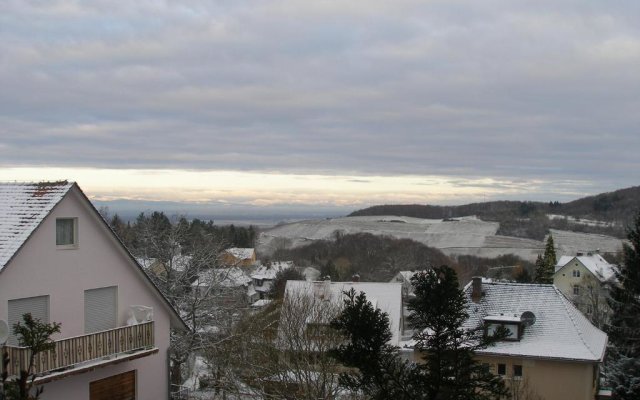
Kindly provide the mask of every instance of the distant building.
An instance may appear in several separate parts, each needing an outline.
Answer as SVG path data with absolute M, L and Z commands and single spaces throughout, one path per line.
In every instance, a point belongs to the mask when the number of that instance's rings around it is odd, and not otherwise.
M 254 248 L 229 248 L 222 253 L 221 257 L 221 261 L 222 265 L 229 266 L 236 266 L 247 267 L 255 265 L 257 260 L 255 250 Z
M 476 353 L 479 361 L 487 364 L 493 373 L 502 376 L 511 388 L 517 391 L 525 387 L 533 391 L 542 399 L 593 400 L 597 390 L 600 366 L 604 358 L 608 336 L 589 322 L 557 288 L 552 285 L 487 282 L 475 277 L 464 289 L 468 301 L 467 310 L 469 317 L 465 328 L 484 326 L 485 334 L 490 334 L 497 326 L 502 325 L 512 333 L 508 338 Z
M 251 279 L 253 288 L 253 293 L 250 293 L 251 302 L 255 302 L 255 301 L 268 298 L 268 294 L 271 290 L 273 282 L 279 272 L 295 267 L 294 266 L 292 261 L 275 261 L 267 264 L 259 266 L 251 275 Z
M 555 266 L 554 285 L 568 298 L 595 324 L 601 327 L 608 322 L 612 312 L 607 301 L 611 287 L 617 284 L 616 273 L 617 267 L 609 263 L 597 252 L 579 253 L 575 256 L 562 256 Z
M 364 292 L 368 300 L 376 307 L 387 313 L 389 317 L 390 330 L 392 334 L 391 345 L 398 346 L 401 340 L 402 317 L 402 298 L 401 293 L 402 285 L 397 283 L 361 282 L 303 281 L 288 281 L 286 286 L 284 303 L 286 304 L 288 299 L 301 297 L 334 305 L 336 314 L 331 316 L 325 315 L 319 316 L 309 315 L 306 320 L 307 328 L 316 331 L 321 331 L 328 327 L 331 318 L 335 317 L 341 308 L 345 292 L 353 288 L 357 293 Z
M 234 267 L 229 268 L 214 268 L 201 271 L 192 284 L 192 290 L 201 296 L 205 296 L 207 291 L 213 291 L 210 295 L 214 296 L 219 302 L 219 304 L 232 305 L 241 305 L 248 302 L 247 292 L 251 284 L 251 280 L 244 268 Z
M 402 296 L 406 298 L 413 294 L 413 286 L 411 282 L 411 278 L 417 273 L 414 271 L 400 271 L 389 281 L 403 284 L 402 285 Z

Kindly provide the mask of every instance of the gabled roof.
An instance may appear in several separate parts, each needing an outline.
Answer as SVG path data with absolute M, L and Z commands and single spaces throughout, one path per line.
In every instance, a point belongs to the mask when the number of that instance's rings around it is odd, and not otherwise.
M 555 266 L 555 272 L 557 272 L 565 266 L 572 262 L 575 259 L 585 266 L 596 278 L 602 282 L 615 278 L 616 266 L 609 263 L 599 254 L 595 253 L 577 256 L 562 256 Z
M 536 318 L 535 324 L 525 328 L 522 337 L 519 341 L 501 341 L 485 349 L 479 351 L 479 353 L 551 359 L 559 359 L 598 362 L 604 357 L 607 341 L 607 335 L 591 324 L 555 286 L 538 284 L 522 284 L 498 282 L 482 282 L 483 295 L 477 304 L 471 300 L 472 284 L 468 284 L 464 289 L 467 300 L 467 310 L 469 317 L 465 325 L 466 328 L 474 328 L 480 325 L 485 317 L 492 315 L 521 315 L 526 311 L 533 312 Z
M 218 268 L 205 270 L 201 272 L 196 280 L 192 284 L 193 287 L 200 286 L 202 287 L 215 286 L 230 288 L 245 286 L 251 282 L 251 278 L 247 275 L 243 269 L 236 267 L 230 268 Z
M 111 228 L 88 198 L 75 182 L 64 181 L 32 183 L 0 183 L 0 273 L 22 247 L 27 240 L 60 201 L 74 188 L 86 202 L 97 217 L 111 233 L 117 243 L 130 259 L 132 263 L 136 267 L 153 290 L 166 306 L 169 311 L 172 321 L 178 327 L 187 328 L 185 323 L 156 285 L 151 281 L 142 267 Z
M 226 252 L 236 258 L 241 260 L 250 259 L 254 256 L 255 252 L 254 248 L 230 248 L 226 250 Z
M 286 270 L 293 267 L 293 261 L 275 261 L 277 262 L 272 262 L 268 265 L 262 265 L 255 270 L 251 275 L 251 278 L 261 280 L 274 280 L 278 272 Z
M 374 306 L 389 314 L 390 329 L 393 335 L 390 344 L 397 346 L 400 340 L 401 321 L 402 313 L 402 298 L 401 293 L 402 285 L 398 283 L 358 282 L 305 281 L 297 281 L 289 280 L 286 285 L 285 292 L 285 297 L 301 293 L 310 296 L 315 296 L 320 299 L 333 302 L 341 306 L 343 298 L 343 292 L 348 291 L 352 288 L 358 293 L 363 292 L 366 294 L 367 300 L 371 302 Z
M 73 185 L 73 182 L 60 181 L 58 182 L 24 183 L 0 183 L 0 271 L 4 268 L 49 213 L 66 194 Z

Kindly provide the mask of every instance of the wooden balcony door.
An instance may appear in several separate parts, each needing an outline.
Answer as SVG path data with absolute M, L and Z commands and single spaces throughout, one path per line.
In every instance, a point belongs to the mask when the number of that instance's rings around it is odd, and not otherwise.
M 136 370 L 127 372 L 99 380 L 90 383 L 90 400 L 136 400 Z

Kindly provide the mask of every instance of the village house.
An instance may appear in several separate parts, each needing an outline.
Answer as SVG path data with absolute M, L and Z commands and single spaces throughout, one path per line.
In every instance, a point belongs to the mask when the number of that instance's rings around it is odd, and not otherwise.
M 207 291 L 213 291 L 212 295 L 222 304 L 227 306 L 232 305 L 245 306 L 248 301 L 247 294 L 252 281 L 245 269 L 237 267 L 229 268 L 212 268 L 201 271 L 198 276 L 191 285 L 194 293 L 202 297 L 207 297 Z
M 249 267 L 255 265 L 257 260 L 255 250 L 254 248 L 229 248 L 224 251 L 221 256 L 221 264 L 227 266 L 232 266 Z
M 269 298 L 269 293 L 271 290 L 273 282 L 279 272 L 284 271 L 293 267 L 293 261 L 275 261 L 269 263 L 266 265 L 261 265 L 251 274 L 252 286 L 252 291 L 249 293 L 251 302 Z
M 568 298 L 573 301 L 577 308 L 595 324 L 602 327 L 609 321 L 612 311 L 608 304 L 608 300 L 611 287 L 617 284 L 616 273 L 617 267 L 609 263 L 597 252 L 578 253 L 574 256 L 562 256 L 555 266 L 554 285 Z
M 21 320 L 25 312 L 46 323 L 59 322 L 62 330 L 53 336 L 55 350 L 43 354 L 38 358 L 36 368 L 38 375 L 36 382 L 44 387 L 42 400 L 97 400 L 118 398 L 155 400 L 170 398 L 168 355 L 170 327 L 186 329 L 183 322 L 96 210 L 77 184 L 65 181 L 49 183 L 0 183 L 0 318 L 12 326 Z M 11 335 L 6 346 L 10 359 L 7 372 L 11 378 L 25 367 L 26 349 L 18 347 L 17 337 Z
M 335 314 L 329 315 L 316 314 L 310 313 L 305 320 L 306 329 L 326 329 L 331 319 L 337 316 L 343 304 L 344 294 L 353 288 L 357 294 L 364 291 L 368 301 L 375 307 L 380 309 L 388 314 L 390 329 L 392 336 L 389 345 L 400 346 L 402 330 L 402 298 L 401 293 L 402 285 L 398 283 L 364 282 L 343 282 L 321 281 L 295 281 L 291 280 L 286 283 L 284 304 L 293 299 L 298 303 L 300 298 L 306 298 L 323 303 L 334 305 Z
M 590 323 L 558 289 L 552 285 L 493 282 L 484 281 L 480 278 L 475 278 L 464 289 L 467 300 L 467 312 L 469 316 L 465 327 L 471 329 L 483 325 L 486 334 L 491 334 L 500 324 L 512 333 L 505 339 L 476 353 L 478 359 L 489 367 L 493 373 L 502 376 L 513 391 L 521 396 L 534 393 L 544 399 L 583 400 L 594 400 L 598 386 L 600 366 L 604 359 L 607 342 L 607 335 Z

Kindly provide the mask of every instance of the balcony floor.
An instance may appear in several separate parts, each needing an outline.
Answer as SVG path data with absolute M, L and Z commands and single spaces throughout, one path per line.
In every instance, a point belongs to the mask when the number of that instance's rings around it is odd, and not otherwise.
M 45 373 L 35 379 L 35 384 L 42 384 L 61 379 L 66 377 L 84 373 L 97 369 L 124 362 L 133 360 L 155 354 L 159 352 L 159 349 L 154 347 L 149 349 L 142 349 L 131 352 L 116 354 L 111 356 L 93 360 L 82 363 L 76 364 L 72 367 L 59 371 Z

